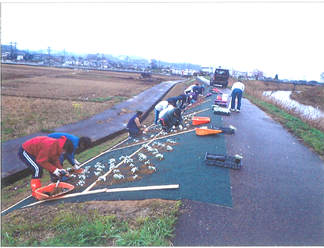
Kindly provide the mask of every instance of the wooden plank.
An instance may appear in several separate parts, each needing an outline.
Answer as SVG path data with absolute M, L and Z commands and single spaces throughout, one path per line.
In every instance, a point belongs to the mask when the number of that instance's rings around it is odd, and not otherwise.
M 157 190 L 170 189 L 175 189 L 179 188 L 179 184 L 175 184 L 173 185 L 168 185 L 150 186 L 134 187 L 122 188 L 118 188 L 108 189 L 107 188 L 106 193 L 123 192 L 134 191 L 153 190 Z
M 5 212 L 14 207 L 20 203 L 31 197 L 31 195 L 27 197 L 13 205 L 6 209 L 1 212 L 1 214 Z
M 86 195 L 100 193 L 105 193 L 124 192 L 135 191 L 154 190 L 172 189 L 176 189 L 179 188 L 179 184 L 175 184 L 173 185 L 164 185 L 150 186 L 134 187 L 120 188 L 106 189 L 108 188 L 94 190 L 85 192 L 85 191 L 78 193 L 74 193 L 57 197 L 35 202 L 25 206 L 21 208 L 24 208 L 34 206 L 42 203 L 45 202 L 56 200 L 69 198 L 73 197 Z

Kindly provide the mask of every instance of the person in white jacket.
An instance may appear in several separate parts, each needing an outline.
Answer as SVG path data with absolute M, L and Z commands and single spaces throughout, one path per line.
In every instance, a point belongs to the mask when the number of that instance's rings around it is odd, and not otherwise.
M 235 111 L 235 103 L 237 97 L 237 106 L 236 110 L 237 112 L 241 112 L 241 101 L 245 87 L 245 86 L 240 79 L 239 81 L 234 83 L 232 86 L 231 91 L 232 89 L 231 98 L 231 111 Z
M 172 102 L 167 100 L 166 100 L 159 102 L 155 107 L 155 120 L 154 122 L 156 125 L 159 119 L 159 115 L 162 110 L 170 107 L 171 105 L 172 107 Z

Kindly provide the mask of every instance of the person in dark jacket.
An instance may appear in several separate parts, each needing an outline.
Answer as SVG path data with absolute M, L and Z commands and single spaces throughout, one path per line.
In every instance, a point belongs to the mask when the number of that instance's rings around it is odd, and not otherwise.
M 182 125 L 183 120 L 181 115 L 181 111 L 179 108 L 175 108 L 170 110 L 169 110 L 160 118 L 160 122 L 162 126 L 162 128 L 165 132 L 169 132 L 173 126 L 178 126 Z
M 36 190 L 41 187 L 41 179 L 43 175 L 43 169 L 45 169 L 59 178 L 68 173 L 62 168 L 59 158 L 62 153 L 73 153 L 73 145 L 72 141 L 63 136 L 58 139 L 53 138 L 45 136 L 38 136 L 27 141 L 23 143 L 18 152 L 18 156 L 23 163 L 32 171 L 32 175 L 31 184 L 32 194 L 37 200 Z
M 142 111 L 137 111 L 137 112 L 129 121 L 127 125 L 126 129 L 129 133 L 129 137 L 130 139 L 137 136 L 143 131 L 145 130 L 145 127 L 141 125 L 140 118 L 142 117 L 143 113 Z
M 203 95 L 202 94 L 205 89 L 205 86 L 203 85 L 196 84 L 193 88 L 193 92 L 195 92 L 197 96 L 199 95 Z
M 171 97 L 167 99 L 168 102 L 172 102 L 170 103 L 175 107 L 177 107 L 177 102 L 181 100 L 181 97 L 177 96 L 175 97 Z
M 184 104 L 190 104 L 190 102 L 193 96 L 188 94 L 180 94 L 178 97 L 181 99 L 179 100 L 181 104 L 180 104 L 179 108 L 182 109 L 183 109 Z

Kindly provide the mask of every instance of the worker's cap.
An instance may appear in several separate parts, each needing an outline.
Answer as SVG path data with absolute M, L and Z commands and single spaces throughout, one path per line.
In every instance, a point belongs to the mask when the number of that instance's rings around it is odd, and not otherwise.
M 178 108 L 177 107 L 174 111 L 174 113 L 178 116 L 182 115 L 181 114 L 181 110 Z

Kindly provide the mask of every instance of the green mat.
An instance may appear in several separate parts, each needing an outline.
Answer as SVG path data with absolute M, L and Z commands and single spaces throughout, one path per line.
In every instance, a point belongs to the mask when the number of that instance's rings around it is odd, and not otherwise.
M 153 173 L 144 175 L 141 179 L 129 182 L 113 184 L 111 186 L 106 183 L 98 183 L 92 190 L 103 188 L 117 188 L 147 186 L 179 184 L 179 189 L 138 191 L 111 193 L 99 193 L 79 196 L 42 203 L 45 205 L 57 204 L 61 202 L 77 202 L 101 200 L 140 200 L 157 198 L 171 200 L 187 199 L 202 202 L 232 207 L 232 203 L 230 179 L 230 172 L 228 168 L 206 165 L 204 158 L 206 152 L 227 155 L 226 150 L 224 134 L 219 134 L 207 136 L 197 136 L 195 131 L 179 134 L 174 136 L 156 140 L 157 142 L 164 143 L 168 138 L 177 143 L 171 146 L 173 151 L 163 151 L 164 160 L 159 160 L 154 157 L 148 157 L 157 170 Z M 126 155 L 129 156 L 139 149 L 143 145 L 136 145 L 108 152 L 85 165 L 91 167 L 93 173 L 96 163 L 108 164 L 109 159 L 114 158 L 119 162 L 119 158 Z M 197 127 L 214 125 L 215 126 L 222 126 L 222 116 L 213 114 L 211 107 L 213 100 L 197 106 L 193 110 L 189 110 L 185 114 L 195 111 L 199 111 L 208 108 L 208 110 L 197 114 L 194 116 L 210 117 L 211 122 Z M 37 201 L 32 196 L 4 213 L 2 215 Z M 87 180 L 87 184 L 77 189 L 70 193 L 81 192 L 89 186 L 93 181 Z M 77 178 L 68 182 L 75 185 L 78 179 Z M 103 171 L 108 172 L 109 164 Z M 132 140 L 128 144 L 135 144 Z M 132 157 L 137 158 L 137 154 Z
M 232 206 L 229 169 L 215 166 L 206 165 L 204 158 L 206 152 L 221 154 L 227 156 L 226 151 L 224 134 L 220 134 L 207 136 L 197 136 L 195 131 L 177 135 L 157 140 L 159 142 L 164 143 L 168 138 L 178 143 L 172 146 L 173 151 L 163 152 L 164 159 L 159 161 L 155 158 L 151 161 L 158 170 L 152 174 L 144 175 L 141 179 L 130 182 L 114 184 L 108 188 L 115 188 L 149 186 L 159 185 L 180 184 L 180 189 L 127 192 L 110 193 L 91 195 L 85 198 L 94 198 L 97 200 L 138 200 L 156 198 L 167 199 L 171 200 L 186 199 L 208 203 L 227 206 Z M 103 164 L 108 162 L 112 158 L 118 160 L 120 156 L 130 155 L 142 146 L 139 145 L 110 152 L 103 155 L 91 163 L 93 165 L 98 162 Z M 198 116 L 211 118 L 211 122 L 204 125 L 209 125 L 222 126 L 221 116 L 213 114 L 211 109 L 195 115 Z M 211 107 L 211 102 L 200 105 L 198 110 Z M 92 188 L 97 189 L 108 186 L 103 184 Z

